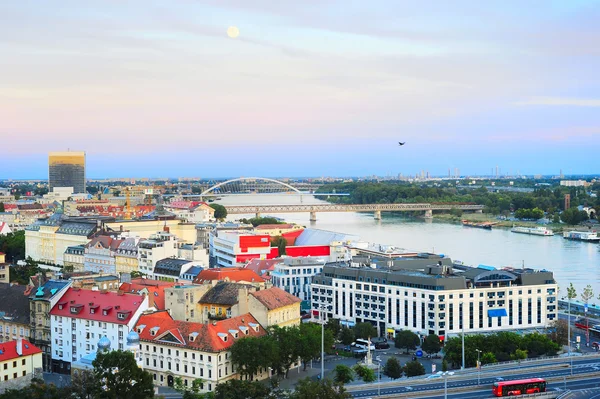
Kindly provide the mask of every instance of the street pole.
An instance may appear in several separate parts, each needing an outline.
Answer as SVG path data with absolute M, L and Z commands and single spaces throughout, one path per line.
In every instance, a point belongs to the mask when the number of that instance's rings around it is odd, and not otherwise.
M 480 384 L 480 373 L 481 369 L 480 360 L 480 356 L 481 350 L 477 349 L 476 348 L 477 354 L 477 359 L 478 377 L 478 387 Z
M 462 301 L 461 303 L 461 316 L 462 336 L 462 370 L 466 369 L 465 368 L 465 352 L 464 333 L 464 307 Z
M 322 319 L 322 325 L 321 354 L 321 381 L 324 382 L 324 325 L 325 321 L 324 310 L 324 306 L 321 307 Z
M 381 377 L 381 373 L 380 369 L 381 367 L 381 363 L 379 360 L 378 365 L 378 396 L 380 396 L 380 391 Z
M 568 301 L 568 349 L 570 365 L 570 372 L 572 376 L 573 370 L 571 350 L 571 331 L 570 333 L 571 327 L 571 317 L 570 308 L 571 300 L 568 295 L 567 297 Z
M 447 374 L 444 374 L 444 399 L 447 399 Z

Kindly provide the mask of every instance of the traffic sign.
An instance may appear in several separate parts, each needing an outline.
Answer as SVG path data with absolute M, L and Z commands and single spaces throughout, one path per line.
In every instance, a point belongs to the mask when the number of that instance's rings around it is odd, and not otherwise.
M 422 357 L 423 355 L 422 349 L 421 351 L 420 349 L 416 351 L 415 354 L 418 357 Z

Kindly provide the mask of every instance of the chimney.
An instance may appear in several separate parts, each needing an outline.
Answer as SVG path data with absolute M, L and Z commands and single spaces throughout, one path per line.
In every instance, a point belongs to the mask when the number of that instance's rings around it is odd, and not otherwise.
M 166 225 L 166 222 L 163 228 L 163 231 L 167 233 L 170 233 L 170 229 L 169 226 Z
M 19 337 L 16 342 L 16 351 L 19 357 L 23 355 L 23 352 L 22 347 L 23 349 L 22 339 L 23 338 Z

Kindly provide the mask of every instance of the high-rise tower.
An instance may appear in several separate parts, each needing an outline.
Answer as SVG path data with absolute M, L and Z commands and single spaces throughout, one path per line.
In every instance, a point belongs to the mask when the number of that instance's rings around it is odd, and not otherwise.
M 72 187 L 74 193 L 86 193 L 85 170 L 85 152 L 51 152 L 49 155 L 49 191 L 56 187 Z

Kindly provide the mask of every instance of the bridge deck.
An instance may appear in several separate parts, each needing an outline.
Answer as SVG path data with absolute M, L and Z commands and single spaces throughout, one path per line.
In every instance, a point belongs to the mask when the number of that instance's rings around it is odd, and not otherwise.
M 424 203 L 420 204 L 340 204 L 292 205 L 261 205 L 225 206 L 227 210 L 228 214 L 240 214 L 263 213 L 271 212 L 272 213 L 322 212 L 363 212 L 386 211 L 411 211 L 444 210 L 458 209 L 465 210 L 483 210 L 484 205 L 453 205 L 431 204 Z

